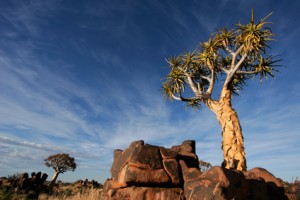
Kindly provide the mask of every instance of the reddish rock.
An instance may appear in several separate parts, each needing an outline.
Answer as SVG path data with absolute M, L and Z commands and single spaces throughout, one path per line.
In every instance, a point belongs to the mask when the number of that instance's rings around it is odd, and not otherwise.
M 184 141 L 180 146 L 181 146 L 181 151 L 183 151 L 195 154 L 195 141 L 193 140 L 188 140 Z
M 130 157 L 129 161 L 131 164 L 132 165 L 136 165 L 137 167 L 149 169 L 158 169 L 163 168 L 159 147 L 146 144 L 147 145 L 142 145 L 135 148 L 131 156 Z
M 107 179 L 104 184 L 103 186 L 103 190 L 106 191 L 110 190 L 111 189 L 116 189 L 124 187 L 128 186 L 126 184 L 124 185 L 123 183 L 123 185 L 119 183 L 120 182 L 112 179 Z
M 114 189 L 110 189 L 107 193 L 103 193 L 101 199 L 106 200 L 184 200 L 183 192 L 182 188 L 166 188 L 146 187 L 126 187 L 128 188 Z
M 264 180 L 256 179 L 248 179 L 247 181 L 249 185 L 249 190 L 250 196 L 249 198 L 254 200 L 256 199 L 271 200 L 273 200 L 269 198 L 268 189 L 266 184 Z
M 193 140 L 188 140 L 184 141 L 181 145 L 173 146 L 171 148 L 171 150 L 177 152 L 177 153 L 180 152 L 187 152 L 196 154 L 195 153 L 195 141 Z
M 189 168 L 198 168 L 199 170 L 199 163 L 198 156 L 194 153 L 195 151 L 195 142 L 191 140 L 187 140 L 182 143 L 182 145 L 175 146 L 171 147 L 171 150 L 177 153 L 179 155 L 177 156 L 179 160 L 184 160 L 186 164 Z
M 189 168 L 187 165 L 184 160 L 180 160 L 179 162 L 181 167 L 181 170 L 184 182 L 186 183 L 187 182 L 193 181 L 199 179 L 202 174 L 200 170 L 197 168 Z
M 154 146 L 150 145 L 144 145 L 144 141 L 136 141 L 131 143 L 131 144 L 128 148 L 123 151 L 118 149 L 114 151 L 114 161 L 111 170 L 112 179 L 114 180 L 118 180 L 121 173 L 125 173 L 124 172 L 124 169 L 126 165 L 134 166 L 138 168 L 145 169 L 163 169 L 163 166 L 160 153 L 159 147 Z M 122 176 L 124 179 L 124 175 L 122 174 L 121 178 Z
M 135 141 L 131 143 L 129 147 L 125 150 L 123 151 L 118 149 L 114 151 L 114 159 L 113 164 L 111 168 L 111 173 L 113 181 L 118 179 L 118 175 L 121 168 L 127 163 L 130 158 L 130 157 L 133 153 L 134 150 L 139 147 L 143 145 L 144 145 L 144 141 L 140 140 L 141 141 Z
M 164 169 L 167 173 L 171 179 L 173 185 L 175 186 L 180 184 L 181 182 L 181 178 L 180 167 L 177 160 L 175 159 L 164 159 L 163 161 Z
M 248 189 L 248 186 L 244 176 L 242 173 L 237 171 L 224 169 L 220 167 L 214 167 L 210 170 L 202 174 L 196 171 L 195 168 L 192 172 L 190 169 L 186 170 L 183 162 L 180 163 L 183 169 L 183 175 L 185 180 L 184 184 L 184 188 L 185 194 L 186 199 L 194 200 L 203 199 L 231 199 L 235 198 L 240 199 L 246 199 L 249 194 L 247 193 Z
M 119 149 L 115 149 L 114 152 L 114 157 L 112 166 L 110 171 L 111 173 L 111 175 L 113 180 L 117 180 L 118 178 L 118 174 L 121 168 L 126 161 L 126 158 L 122 157 L 123 151 Z
M 184 160 L 186 164 L 189 168 L 196 168 L 200 170 L 199 165 L 199 163 L 197 155 L 192 153 L 186 152 L 184 152 L 182 151 L 178 153 L 178 159 L 180 160 Z
M 178 154 L 176 152 L 169 149 L 163 148 L 165 147 L 160 147 L 159 150 L 160 148 L 160 153 L 162 157 L 162 159 L 172 159 L 177 158 Z
M 283 186 L 280 180 L 266 170 L 261 168 L 255 168 L 244 173 L 239 171 L 226 169 L 221 167 L 214 167 L 204 173 L 200 172 L 198 158 L 195 152 L 195 141 L 188 140 L 177 146 L 174 146 L 170 149 L 145 144 L 141 141 L 132 142 L 128 148 L 124 150 L 115 150 L 114 155 L 114 161 L 111 170 L 112 178 L 107 180 L 104 185 L 102 199 L 107 200 L 127 200 L 131 199 L 144 200 L 184 199 L 189 200 L 199 200 L 206 199 L 217 200 L 228 199 L 251 200 L 287 200 L 288 198 L 285 194 Z
M 137 186 L 142 185 L 140 186 L 147 185 L 155 185 L 159 186 L 163 185 L 167 185 L 171 184 L 171 178 L 170 178 L 165 170 L 161 168 L 162 169 L 147 169 L 134 166 L 127 164 L 122 169 L 120 173 L 119 178 L 118 180 L 121 185 L 135 185 Z
M 281 181 L 278 179 L 272 174 L 265 169 L 261 168 L 252 168 L 254 169 L 249 170 L 244 173 L 247 179 L 262 179 L 267 183 L 273 183 L 271 184 L 277 187 L 282 188 L 284 187 Z
M 283 200 L 288 199 L 285 193 L 284 187 L 281 181 L 278 179 L 272 174 L 266 170 L 262 168 L 254 168 L 244 173 L 249 182 L 251 187 L 251 191 L 254 191 L 261 190 L 262 186 L 260 185 L 266 185 L 263 187 L 265 187 L 267 191 L 259 192 L 262 193 L 267 193 L 268 199 L 277 200 Z M 259 195 L 259 193 L 253 192 L 251 193 L 254 195 Z

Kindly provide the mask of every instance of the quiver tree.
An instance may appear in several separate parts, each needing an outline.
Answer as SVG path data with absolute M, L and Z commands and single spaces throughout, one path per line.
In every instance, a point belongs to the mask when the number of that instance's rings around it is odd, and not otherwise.
M 170 70 L 163 83 L 163 93 L 172 100 L 177 100 L 185 102 L 187 106 L 198 109 L 205 105 L 214 112 L 222 128 L 222 147 L 224 159 L 222 166 L 229 169 L 236 169 L 242 171 L 246 171 L 246 162 L 243 137 L 240 122 L 237 114 L 231 104 L 231 99 L 233 94 L 237 94 L 245 85 L 248 80 L 259 76 L 260 82 L 264 77 L 273 76 L 274 69 L 278 60 L 274 60 L 274 56 L 267 54 L 268 43 L 273 37 L 271 29 L 266 27 L 268 16 L 255 23 L 254 18 L 254 13 L 252 10 L 252 16 L 249 23 L 244 25 L 240 23 L 230 30 L 223 28 L 212 34 L 209 40 L 200 44 L 200 46 L 194 52 L 185 52 L 178 56 L 167 59 Z M 212 98 L 212 92 L 221 94 L 218 98 Z M 213 91 L 220 89 L 218 92 Z M 215 87 L 217 83 L 219 87 Z
M 77 168 L 76 167 L 75 159 L 69 156 L 69 154 L 56 154 L 50 156 L 46 159 L 44 160 L 47 167 L 52 167 L 54 170 L 55 171 L 51 181 L 49 185 L 49 188 L 52 189 L 55 184 L 56 181 L 59 174 L 68 171 L 73 171 Z

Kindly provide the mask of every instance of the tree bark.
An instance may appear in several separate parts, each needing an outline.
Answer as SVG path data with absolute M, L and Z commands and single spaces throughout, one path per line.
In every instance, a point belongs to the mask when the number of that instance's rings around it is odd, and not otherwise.
M 206 105 L 215 113 L 220 124 L 222 128 L 222 147 L 224 160 L 222 166 L 228 169 L 236 169 L 242 171 L 246 171 L 247 166 L 246 165 L 246 161 L 244 147 L 244 142 L 243 138 L 242 131 L 239 120 L 237 114 L 231 105 L 231 91 L 226 88 L 222 90 L 219 101 L 211 99 L 207 99 Z
M 60 172 L 56 172 L 56 170 L 49 185 L 49 188 L 50 190 L 53 189 L 54 186 L 58 177 L 59 173 Z

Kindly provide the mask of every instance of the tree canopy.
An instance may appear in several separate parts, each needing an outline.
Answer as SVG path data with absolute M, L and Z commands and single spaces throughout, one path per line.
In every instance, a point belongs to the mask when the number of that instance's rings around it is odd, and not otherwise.
M 268 42 L 272 40 L 274 35 L 269 27 L 265 27 L 270 23 L 266 21 L 271 14 L 255 23 L 254 17 L 254 13 L 252 10 L 252 16 L 249 23 L 245 24 L 237 23 L 233 29 L 222 28 L 212 34 L 209 40 L 200 44 L 198 48 L 191 52 L 186 51 L 178 56 L 167 59 L 170 68 L 170 72 L 165 79 L 163 86 L 163 91 L 165 95 L 171 99 L 180 100 L 186 102 L 188 106 L 195 108 L 200 108 L 203 101 L 212 95 L 216 82 L 222 82 L 224 88 L 230 89 L 233 94 L 238 94 L 240 90 L 244 88 L 248 80 L 259 76 L 260 80 L 269 76 L 274 77 L 273 71 L 278 71 L 275 69 L 277 61 L 273 55 L 268 55 L 266 49 L 269 48 Z M 189 89 L 185 88 L 189 85 Z
M 47 167 L 51 167 L 56 171 L 54 172 L 63 173 L 67 171 L 73 171 L 76 169 L 76 165 L 75 160 L 74 158 L 69 156 L 69 154 L 57 154 L 49 156 L 46 160 L 45 158 L 45 164 Z

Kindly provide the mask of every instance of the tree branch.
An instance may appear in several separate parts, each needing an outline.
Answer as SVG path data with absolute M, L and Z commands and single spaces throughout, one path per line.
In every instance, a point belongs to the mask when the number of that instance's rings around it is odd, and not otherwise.
M 239 61 L 235 66 L 232 66 L 232 67 L 227 75 L 227 77 L 223 85 L 223 88 L 227 88 L 228 84 L 232 79 L 235 74 L 242 64 L 246 58 L 248 54 L 246 53 L 244 53 L 242 57 Z
M 238 70 L 237 69 L 236 74 L 251 74 L 249 75 L 254 74 L 258 72 L 257 70 L 253 71 L 248 71 Z
M 212 91 L 214 87 L 215 80 L 214 75 L 214 70 L 212 70 L 211 73 L 211 77 L 209 82 L 210 82 L 209 86 L 206 92 L 207 95 L 211 95 Z
M 189 85 L 190 85 L 192 90 L 196 96 L 200 96 L 202 95 L 202 91 L 199 87 L 197 88 L 194 83 L 191 77 L 185 69 L 178 67 L 178 68 L 184 72 L 187 77 Z
M 172 94 L 172 98 L 175 100 L 182 101 L 181 97 L 175 96 L 177 95 Z
M 222 44 L 227 52 L 233 56 L 234 54 L 234 52 L 230 49 L 229 49 L 228 45 L 226 45 L 225 41 L 222 41 Z
M 187 98 L 181 97 L 182 101 L 186 101 L 187 102 L 192 101 L 200 98 L 198 97 Z
M 229 70 L 228 70 L 223 67 L 218 67 L 227 74 L 229 73 Z
M 195 94 L 196 96 L 200 96 L 202 92 L 203 91 L 198 91 L 198 90 L 193 81 L 191 77 L 189 77 L 191 76 L 187 74 L 188 81 L 190 85 L 192 90 Z
M 239 61 L 234 67 L 232 70 L 229 71 L 233 71 L 232 72 L 234 75 L 238 69 L 239 69 L 241 65 L 244 61 L 246 58 L 248 54 L 249 53 L 244 53 L 242 57 Z
M 200 99 L 200 97 L 196 97 L 188 98 L 182 97 L 180 93 L 180 97 L 176 96 L 177 95 L 172 94 L 172 98 L 179 101 L 184 101 L 188 102 L 193 100 Z
M 206 76 L 203 76 L 201 77 L 209 82 L 211 82 L 211 78 L 210 78 Z
M 235 65 L 236 60 L 238 55 L 242 50 L 243 49 L 243 45 L 242 44 L 236 52 L 232 54 L 232 58 L 231 69 L 233 69 Z

